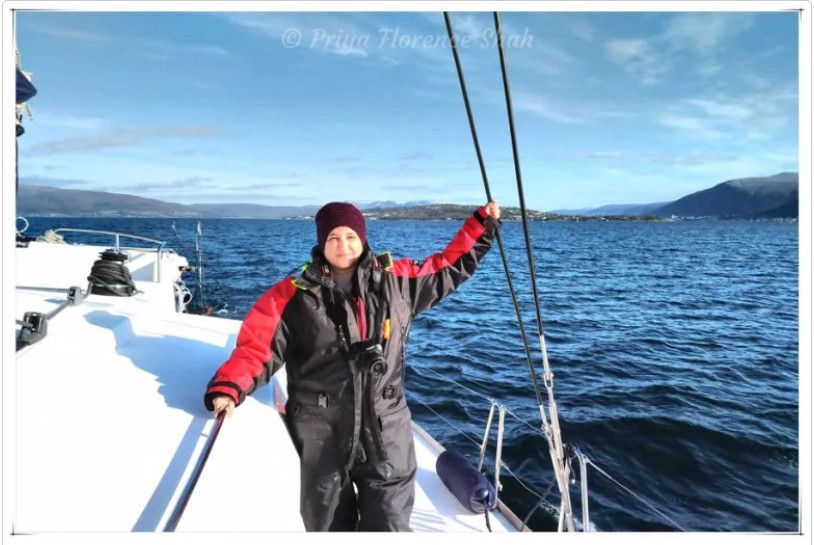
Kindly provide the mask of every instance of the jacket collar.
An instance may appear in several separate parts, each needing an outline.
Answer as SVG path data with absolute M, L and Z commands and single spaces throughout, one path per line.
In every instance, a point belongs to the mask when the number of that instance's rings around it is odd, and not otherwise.
M 311 251 L 311 260 L 306 266 L 301 276 L 305 280 L 318 285 L 324 286 L 331 289 L 335 288 L 335 283 L 330 266 L 327 262 L 322 251 L 318 246 L 314 246 Z M 372 269 L 377 263 L 376 256 L 367 243 L 366 243 L 359 260 L 356 270 L 356 278 L 358 285 L 364 289 L 366 285 Z

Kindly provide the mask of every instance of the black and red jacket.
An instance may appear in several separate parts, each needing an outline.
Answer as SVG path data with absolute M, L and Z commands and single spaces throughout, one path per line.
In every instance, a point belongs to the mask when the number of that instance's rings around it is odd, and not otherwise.
M 286 278 L 273 286 L 254 304 L 244 319 L 232 355 L 219 368 L 209 383 L 205 396 L 205 405 L 213 410 L 212 398 L 218 395 L 229 395 L 238 405 L 257 388 L 265 384 L 280 367 L 287 365 L 288 397 L 287 416 L 293 423 L 295 442 L 302 442 L 301 432 L 313 438 L 317 425 L 305 430 L 297 422 L 302 419 L 331 424 L 320 433 L 342 438 L 342 443 L 333 445 L 341 452 L 342 459 L 352 463 L 357 444 L 361 441 L 369 453 L 375 448 L 383 457 L 381 437 L 371 437 L 368 423 L 404 411 L 404 417 L 409 418 L 403 387 L 406 344 L 412 317 L 431 308 L 473 274 L 480 260 L 491 246 L 498 224 L 481 206 L 465 223 L 445 249 L 419 262 L 408 259 L 392 260 L 387 253 L 375 257 L 367 247 L 360 258 L 354 283 L 353 296 L 349 297 L 336 288 L 327 263 L 316 248 L 311 261 L 299 276 Z M 358 373 L 349 360 L 350 346 L 372 336 L 378 336 L 387 363 L 383 374 L 373 377 Z M 388 332 L 385 339 L 381 331 L 372 331 L 378 318 Z

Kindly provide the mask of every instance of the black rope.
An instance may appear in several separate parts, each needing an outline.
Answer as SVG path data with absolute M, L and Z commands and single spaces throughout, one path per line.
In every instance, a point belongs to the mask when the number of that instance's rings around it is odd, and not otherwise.
M 488 202 L 492 200 L 491 192 L 474 120 L 459 56 L 453 30 L 448 12 L 443 12 L 444 18 L 453 56 L 464 101 L 471 133 Z M 542 405 L 543 401 L 533 364 L 530 350 L 519 304 L 510 272 L 505 250 L 499 231 L 496 231 L 496 238 L 518 324 L 531 379 L 533 384 L 538 405 Z
M 519 158 L 519 154 L 514 121 L 511 95 L 508 78 L 508 72 L 503 45 L 503 40 L 498 11 L 493 13 L 504 89 L 511 139 L 518 194 L 524 233 L 532 288 L 539 336 L 543 337 L 542 321 L 537 283 L 527 216 L 523 188 Z
M 189 480 L 164 529 L 165 532 L 174 532 L 182 516 L 197 483 L 217 437 L 222 426 L 226 412 L 222 411 L 217 414 L 215 423 Z
M 489 511 L 488 507 L 487 507 L 484 512 L 485 514 L 485 519 L 487 528 L 490 533 L 492 532 L 489 516 Z
M 130 273 L 126 266 L 119 262 L 100 259 L 96 261 L 93 265 L 88 279 L 92 285 L 91 288 L 91 293 L 103 295 L 111 295 L 127 297 L 132 295 L 138 291 Z

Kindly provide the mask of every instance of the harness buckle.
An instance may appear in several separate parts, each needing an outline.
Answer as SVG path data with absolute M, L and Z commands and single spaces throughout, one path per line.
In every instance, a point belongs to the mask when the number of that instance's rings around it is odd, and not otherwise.
M 327 408 L 329 401 L 329 397 L 327 393 L 319 393 L 318 398 L 318 403 L 319 407 L 326 408 Z
M 396 390 L 395 386 L 391 385 L 389 385 L 384 388 L 382 395 L 383 399 L 385 399 L 389 400 L 395 398 L 396 394 Z

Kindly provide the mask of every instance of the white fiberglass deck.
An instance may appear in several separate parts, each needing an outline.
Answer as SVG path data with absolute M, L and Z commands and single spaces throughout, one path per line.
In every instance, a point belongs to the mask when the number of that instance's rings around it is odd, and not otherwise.
M 46 338 L 16 353 L 16 478 L 12 520 L 17 534 L 86 531 L 161 531 L 181 494 L 214 421 L 201 403 L 208 379 L 233 348 L 240 321 L 176 313 L 164 297 L 172 297 L 171 282 L 136 281 L 143 294 L 128 298 L 91 295 L 80 305 L 66 308 L 49 322 Z M 299 510 L 299 461 L 277 409 L 285 400 L 285 370 L 247 400 L 224 425 L 176 531 L 303 531 Z M 415 531 L 486 531 L 484 516 L 471 514 L 448 492 L 435 473 L 435 461 L 442 448 L 416 427 L 414 432 L 419 469 L 411 525 Z M 15 314 L 19 320 L 25 311 L 50 311 L 64 299 L 63 294 L 18 288 Z M 56 287 L 63 283 L 27 275 L 26 267 L 37 267 L 35 256 L 49 256 L 46 249 L 17 262 L 18 285 Z M 490 515 L 493 531 L 513 530 L 506 518 L 496 511 Z
M 208 379 L 233 346 L 238 322 L 166 312 L 134 312 L 133 305 L 117 305 L 109 297 L 91 296 L 79 306 L 66 308 L 50 322 L 47 337 L 20 352 L 17 359 L 17 499 L 14 519 L 16 532 L 111 531 L 161 531 L 173 508 L 213 422 L 201 401 Z M 213 469 L 226 457 L 228 471 L 208 471 L 201 480 L 178 529 L 259 530 L 300 530 L 298 503 L 290 500 L 298 494 L 298 460 L 282 423 L 268 395 L 247 400 L 238 419 L 223 428 L 217 451 L 209 458 Z M 258 503 L 258 489 L 283 490 L 283 494 L 268 494 Z M 244 446 L 237 457 L 230 444 Z M 210 506 L 220 515 L 214 518 L 208 513 Z

